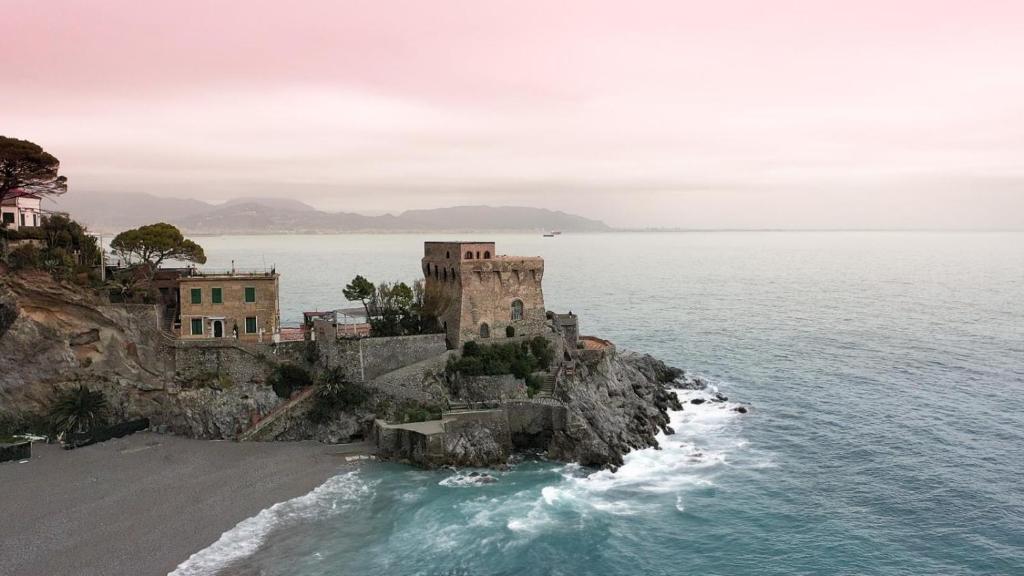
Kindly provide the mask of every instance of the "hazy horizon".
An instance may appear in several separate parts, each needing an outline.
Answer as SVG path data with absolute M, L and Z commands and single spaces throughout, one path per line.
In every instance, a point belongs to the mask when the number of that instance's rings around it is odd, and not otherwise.
M 2 28 L 9 47 L 0 52 L 6 90 L 0 91 L 0 134 L 32 140 L 60 158 L 72 194 L 120 191 L 219 203 L 238 196 L 299 199 L 320 210 L 376 214 L 465 205 L 526 206 L 565 211 L 623 228 L 738 229 L 1024 229 L 1024 84 L 1019 55 L 1024 53 L 1024 5 L 1015 2 L 881 1 L 677 2 L 434 2 L 182 2 L 165 6 L 121 0 L 48 3 L 13 0 L 6 5 Z

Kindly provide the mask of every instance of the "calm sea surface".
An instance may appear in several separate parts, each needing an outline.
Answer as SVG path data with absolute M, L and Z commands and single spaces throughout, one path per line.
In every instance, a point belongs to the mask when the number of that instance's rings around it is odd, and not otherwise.
M 313 493 L 276 506 L 244 522 L 181 566 L 176 574 L 340 575 L 687 574 L 1024 574 L 1024 233 L 722 233 L 568 235 L 548 240 L 537 235 L 494 235 L 500 253 L 544 256 L 546 260 L 545 293 L 549 309 L 577 312 L 583 333 L 609 338 L 621 347 L 648 352 L 706 378 L 733 402 L 750 403 L 752 412 L 742 416 L 719 405 L 690 405 L 673 416 L 674 436 L 662 438 L 663 449 L 632 453 L 619 473 L 593 472 L 557 463 L 520 463 L 491 485 L 468 485 L 456 472 L 424 472 L 397 465 L 371 464 L 333 479 Z M 213 267 L 276 267 L 282 274 L 282 320 L 298 323 L 302 311 L 346 306 L 341 289 L 357 272 L 375 280 L 416 279 L 424 239 L 446 239 L 443 235 L 201 237 Z

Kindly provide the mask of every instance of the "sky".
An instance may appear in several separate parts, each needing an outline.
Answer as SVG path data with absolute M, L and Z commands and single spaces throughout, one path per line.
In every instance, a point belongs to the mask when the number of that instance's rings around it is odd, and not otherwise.
M 137 192 L 218 202 L 240 196 L 291 197 L 325 210 L 377 213 L 467 204 L 518 205 L 564 210 L 624 227 L 740 228 L 1024 228 L 1024 1 L 927 0 L 617 1 L 584 0 L 276 1 L 4 0 L 0 25 L 0 134 L 36 141 L 60 159 L 72 193 Z

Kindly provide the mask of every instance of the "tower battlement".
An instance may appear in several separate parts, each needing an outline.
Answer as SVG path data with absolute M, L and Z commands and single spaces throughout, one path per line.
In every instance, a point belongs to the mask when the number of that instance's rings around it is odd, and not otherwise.
M 425 277 L 425 307 L 439 319 L 446 333 L 450 344 L 457 347 L 470 340 L 498 340 L 509 337 L 539 334 L 544 332 L 546 317 L 542 288 L 544 261 L 542 257 L 512 256 L 497 255 L 494 242 L 426 242 L 422 266 Z

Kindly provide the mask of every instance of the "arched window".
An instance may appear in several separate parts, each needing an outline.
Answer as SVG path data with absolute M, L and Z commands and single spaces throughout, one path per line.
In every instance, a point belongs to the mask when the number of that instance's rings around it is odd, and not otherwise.
M 446 283 L 448 279 L 448 270 L 446 267 L 443 271 L 443 279 Z
M 484 259 L 490 259 L 491 255 L 489 251 L 485 251 L 484 254 Z
M 476 258 L 479 259 L 480 259 L 480 253 L 478 250 L 476 253 Z
M 490 329 L 488 323 L 482 323 L 480 326 L 480 338 L 490 338 Z
M 507 326 L 505 331 L 506 333 L 506 337 L 511 338 L 515 336 L 515 329 L 513 326 L 509 325 L 510 326 Z
M 434 265 L 434 273 L 435 279 L 438 279 L 439 277 L 439 269 L 437 265 Z
M 467 251 L 465 255 L 465 259 L 469 260 L 473 259 L 473 254 L 471 251 Z
M 450 259 L 450 251 L 446 251 L 446 259 Z
M 523 319 L 524 306 L 521 300 L 514 300 L 511 306 L 511 321 L 518 321 Z

